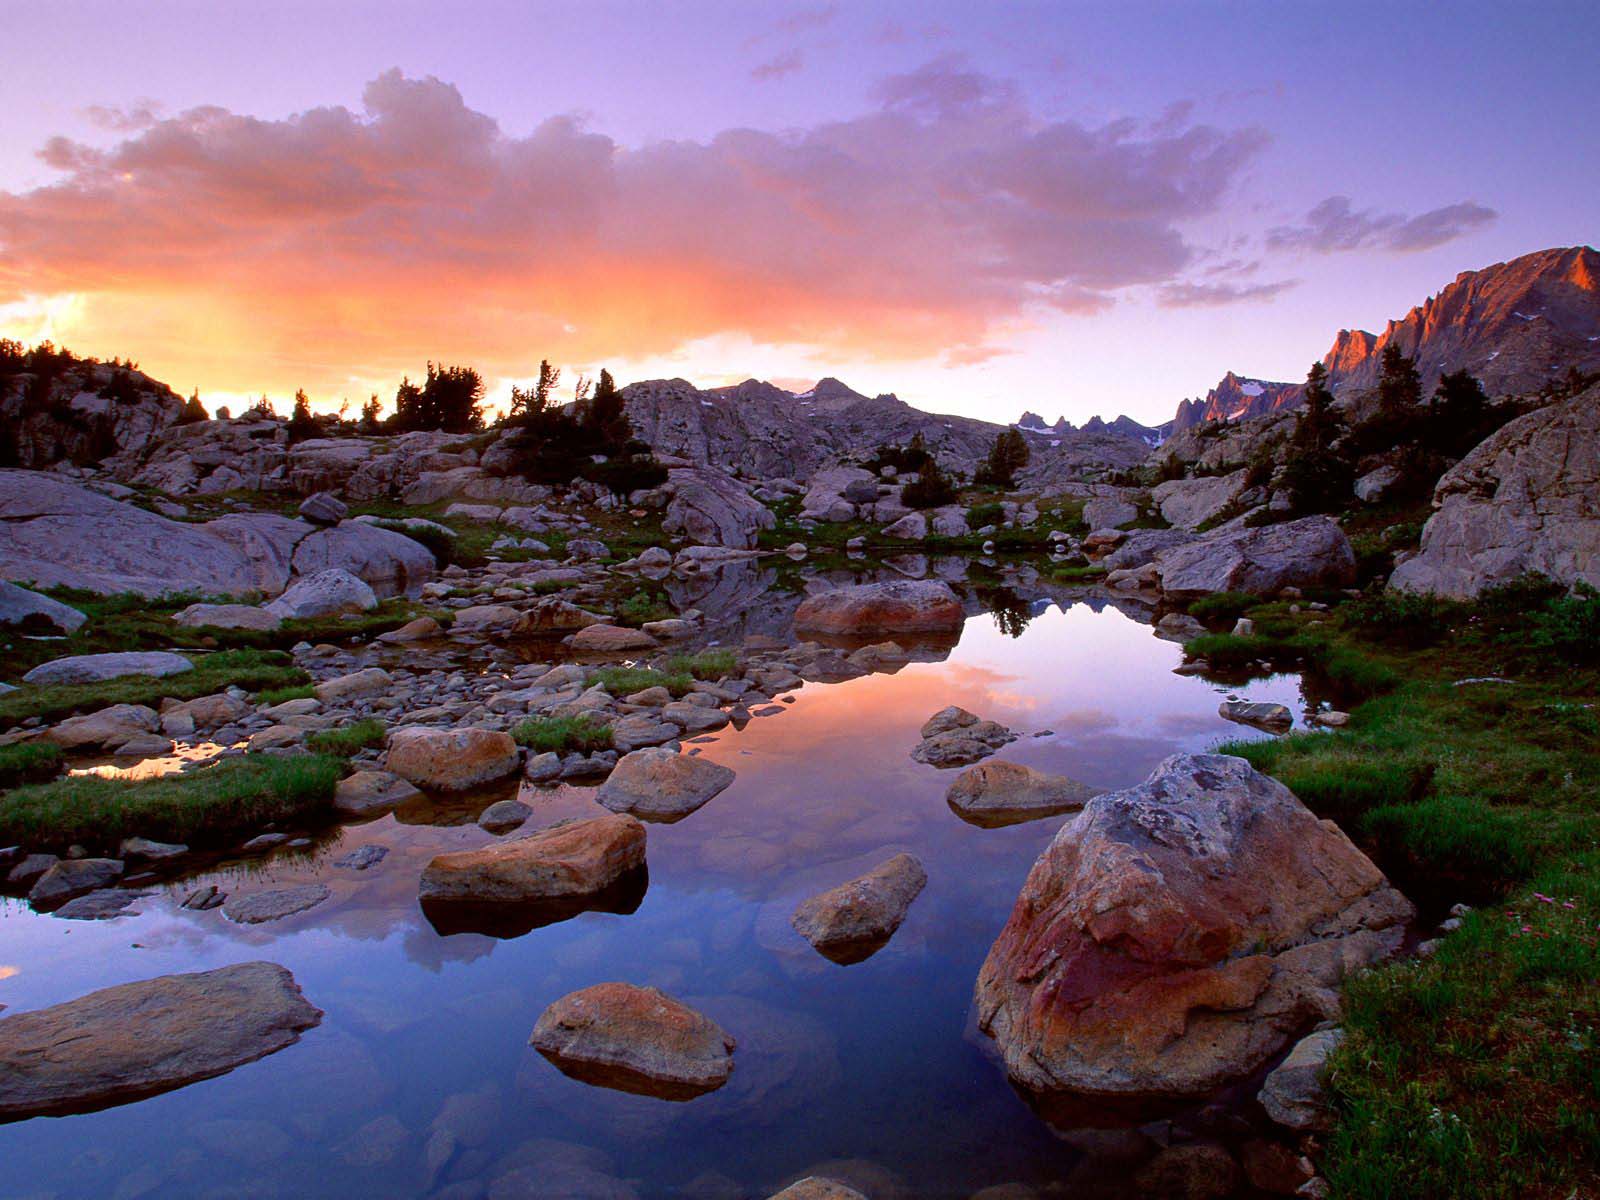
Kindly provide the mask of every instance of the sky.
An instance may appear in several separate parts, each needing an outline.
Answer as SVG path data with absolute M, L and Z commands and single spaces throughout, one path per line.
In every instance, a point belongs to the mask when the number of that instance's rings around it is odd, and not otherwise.
M 1095 413 L 1158 422 L 1225 374 L 1298 380 L 1342 328 L 1380 329 L 1464 271 L 1551 246 L 1592 243 L 1600 221 L 1600 73 L 1592 68 L 1600 5 L 1585 3 L 997 3 L 367 0 L 0 0 L 7 63 L 0 73 L 0 336 L 52 339 L 81 353 L 123 358 L 212 405 L 306 389 L 319 410 L 382 396 L 430 360 L 476 366 L 497 398 L 549 358 L 573 381 L 606 365 L 620 382 L 678 375 L 704 387 L 763 377 L 799 389 L 825 374 L 935 410 L 1008 422 L 1027 409 L 1080 423 Z

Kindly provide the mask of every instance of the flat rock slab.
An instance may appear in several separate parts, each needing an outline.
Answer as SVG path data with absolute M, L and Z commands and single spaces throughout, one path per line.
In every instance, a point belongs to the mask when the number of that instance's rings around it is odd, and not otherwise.
M 902 923 L 909 907 L 927 883 L 927 875 L 918 858 L 901 852 L 864 875 L 807 899 L 796 909 L 791 921 L 793 927 L 826 957 L 842 964 L 859 962 L 880 950 Z
M 669 1099 L 689 1099 L 724 1085 L 732 1071 L 735 1040 L 713 1021 L 657 989 L 611 981 L 575 991 L 551 1004 L 539 1018 L 529 1042 L 568 1075 L 597 1085 Z
M 668 823 L 681 819 L 695 811 L 731 784 L 736 776 L 734 770 L 699 757 L 691 757 L 663 747 L 649 747 L 624 755 L 599 790 L 595 798 L 604 806 L 618 812 L 628 812 L 647 820 Z
M 164 651 L 106 653 L 65 657 L 41 664 L 23 675 L 23 682 L 36 685 L 89 683 L 133 675 L 164 677 L 193 670 L 193 662 L 181 655 Z
M 330 891 L 326 885 L 312 884 L 241 895 L 230 895 L 223 905 L 223 912 L 229 919 L 242 924 L 255 924 L 279 920 L 314 907 L 328 899 Z
M 221 1074 L 288 1046 L 320 1022 L 323 1013 L 305 1000 L 288 969 L 265 962 L 250 962 L 195 974 L 174 975 L 107 988 L 57 1006 L 0 1018 L 0 1121 L 90 1111 L 139 1099 Z
M 334 867 L 361 871 L 365 870 L 381 862 L 388 855 L 388 848 L 379 845 L 370 844 L 359 847 L 334 861 Z
M 123 915 L 134 915 L 127 912 L 128 908 L 145 893 L 131 890 L 108 888 L 78 896 L 64 904 L 53 913 L 56 918 L 74 920 L 107 920 Z
M 1008 825 L 1076 810 L 1097 794 L 1096 789 L 1068 777 L 1044 773 L 1021 764 L 1003 761 L 978 763 L 960 773 L 947 791 L 947 803 L 960 816 L 971 823 L 986 826 Z
M 1270 702 L 1224 701 L 1219 707 L 1219 715 L 1228 720 L 1272 731 L 1284 731 L 1293 725 L 1292 713 L 1285 705 Z
M 645 862 L 645 828 L 631 816 L 608 814 L 598 817 L 559 823 L 526 837 L 499 842 L 477 849 L 436 855 L 425 868 L 419 885 L 422 900 L 514 904 L 579 897 L 599 893 Z

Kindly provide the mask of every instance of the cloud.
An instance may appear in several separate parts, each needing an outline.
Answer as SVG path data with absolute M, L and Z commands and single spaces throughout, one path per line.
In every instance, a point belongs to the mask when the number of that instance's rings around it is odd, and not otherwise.
M 1299 280 L 1284 280 L 1260 284 L 1204 283 L 1182 282 L 1165 285 L 1158 289 L 1157 302 L 1161 307 L 1174 308 L 1216 307 L 1236 303 L 1268 299 L 1298 285 Z
M 1373 210 L 1354 211 L 1349 197 L 1337 195 L 1322 201 L 1307 214 L 1304 225 L 1274 227 L 1267 234 L 1267 244 L 1273 249 L 1290 249 L 1329 253 L 1365 249 L 1410 252 L 1433 248 L 1462 236 L 1497 219 L 1497 211 L 1471 202 L 1452 204 L 1411 217 L 1398 213 L 1380 213 Z
M 0 304 L 68 294 L 82 298 L 73 342 L 86 353 L 130 354 L 187 386 L 226 391 L 348 389 L 350 379 L 394 378 L 428 358 L 470 362 L 492 376 L 524 376 L 540 356 L 577 364 L 665 354 L 695 339 L 726 334 L 879 360 L 978 354 L 1032 312 L 1095 312 L 1127 286 L 1174 284 L 1197 256 L 1180 229 L 1218 208 L 1265 141 L 1261 132 L 1194 125 L 1157 133 L 1133 120 L 1101 125 L 1038 118 L 1012 87 L 948 59 L 883 82 L 879 105 L 853 118 L 780 133 L 732 128 L 710 138 L 624 146 L 571 115 L 551 115 L 525 136 L 511 136 L 446 82 L 388 71 L 367 85 L 360 109 L 330 106 L 269 120 L 208 106 L 157 118 L 102 146 L 54 138 L 40 153 L 61 176 L 47 187 L 0 195 Z
M 791 50 L 780 54 L 752 68 L 750 75 L 754 80 L 766 80 L 775 79 L 801 70 L 804 64 L 803 55 L 797 50 Z

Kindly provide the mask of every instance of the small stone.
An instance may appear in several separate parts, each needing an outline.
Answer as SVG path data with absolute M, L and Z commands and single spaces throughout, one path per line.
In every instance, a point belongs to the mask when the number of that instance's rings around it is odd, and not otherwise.
M 49 867 L 30 888 L 28 895 L 30 903 L 36 908 L 48 908 L 60 905 L 73 898 L 101 888 L 113 882 L 123 874 L 124 865 L 120 860 L 84 858 L 75 860 L 62 860 Z
M 373 844 L 366 844 L 342 856 L 333 863 L 336 868 L 340 868 L 363 871 L 381 862 L 388 855 L 388 848 Z
M 1219 715 L 1228 720 L 1273 731 L 1281 731 L 1290 727 L 1294 721 L 1290 710 L 1282 704 L 1241 700 L 1226 700 L 1219 707 Z
M 539 783 L 548 782 L 559 778 L 562 771 L 560 755 L 552 750 L 530 756 L 525 764 L 524 777 L 531 782 Z
M 823 955 L 839 963 L 859 962 L 877 952 L 897 930 L 912 903 L 926 884 L 927 875 L 918 859 L 902 852 L 864 875 L 806 900 L 797 908 L 790 923 Z
M 108 888 L 91 892 L 77 897 L 64 904 L 53 913 L 56 918 L 74 920 L 107 920 L 125 914 L 125 910 L 144 893 L 122 889 Z
M 532 813 L 531 807 L 515 799 L 507 799 L 492 804 L 479 815 L 477 824 L 486 831 L 497 834 L 508 832 L 523 825 Z
M 150 861 L 164 861 L 181 857 L 189 852 L 188 846 L 181 844 L 172 844 L 156 842 L 142 837 L 131 837 L 123 840 L 118 851 L 123 859 L 140 859 Z
M 627 754 L 620 760 L 596 795 L 596 799 L 607 808 L 662 822 L 676 821 L 695 811 L 731 784 L 735 778 L 735 771 L 702 758 L 693 758 L 662 747 L 650 747 Z
M 1343 1030 L 1335 1028 L 1315 1032 L 1298 1042 L 1281 1064 L 1268 1074 L 1260 1091 L 1259 1100 L 1270 1118 L 1280 1125 L 1299 1131 L 1322 1131 L 1331 1127 L 1331 1115 L 1327 1108 L 1322 1079 L 1328 1059 L 1343 1041 Z
M 365 770 L 356 772 L 340 781 L 336 787 L 333 804 L 336 811 L 347 816 L 368 816 L 380 814 L 422 796 L 422 791 L 390 771 Z

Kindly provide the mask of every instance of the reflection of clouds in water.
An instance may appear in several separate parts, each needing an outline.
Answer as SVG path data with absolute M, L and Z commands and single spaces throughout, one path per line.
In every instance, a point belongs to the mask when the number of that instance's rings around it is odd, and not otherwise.
M 0 980 L 4 980 L 12 978 L 20 973 L 21 968 L 14 965 L 0 965 Z
M 1115 728 L 1119 719 L 1115 714 L 1104 710 L 1092 709 L 1082 709 L 1063 713 L 1051 719 L 1050 726 L 1056 733 L 1075 735 L 1079 736 Z

